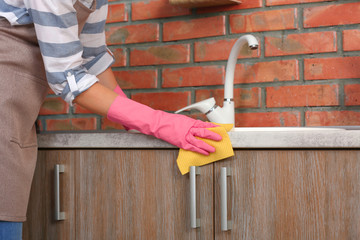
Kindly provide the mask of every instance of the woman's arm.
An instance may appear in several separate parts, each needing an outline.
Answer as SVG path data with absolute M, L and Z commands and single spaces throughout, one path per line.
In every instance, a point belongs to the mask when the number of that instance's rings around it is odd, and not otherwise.
M 95 113 L 105 116 L 112 121 L 128 126 L 130 129 L 134 129 L 148 135 L 152 135 L 168 142 L 174 145 L 184 149 L 197 152 L 206 155 L 215 151 L 215 148 L 196 138 L 197 137 L 211 139 L 217 141 L 221 140 L 221 136 L 205 128 L 217 127 L 216 125 L 199 121 L 182 115 L 172 114 L 156 110 L 134 101 L 125 97 L 120 96 L 114 91 L 110 89 L 113 87 L 113 75 L 110 69 L 98 75 L 104 84 L 96 83 L 75 98 L 74 102 L 90 110 Z M 107 75 L 111 79 L 105 79 Z
M 98 80 L 99 78 L 99 83 L 104 86 L 108 88 L 113 91 L 115 90 L 115 89 L 118 85 L 114 75 L 111 69 L 112 68 L 108 68 L 108 69 L 98 75 L 97 76 Z
M 43 59 L 44 64 L 49 85 L 56 95 L 61 96 L 63 99 L 71 104 L 76 97 L 89 88 L 98 81 L 97 75 L 109 67 L 114 61 L 113 56 L 108 52 L 105 42 L 105 33 L 104 28 L 108 5 L 106 1 L 96 1 L 96 7 L 95 12 L 91 13 L 79 36 L 79 23 L 77 17 L 77 11 L 72 0 L 53 1 L 41 0 L 26 0 L 24 3 L 34 23 L 36 34 Z
M 96 83 L 87 90 L 75 98 L 73 102 L 97 114 L 104 116 L 106 116 L 109 108 L 113 101 L 114 101 L 118 94 L 114 92 L 115 88 L 118 86 L 114 75 L 111 68 L 109 68 L 97 76 L 99 83 Z
M 111 69 L 112 68 L 108 68 L 107 70 L 97 76 L 97 77 L 99 80 L 100 84 L 101 84 L 104 86 L 117 93 L 119 96 L 127 98 L 127 96 L 122 90 L 119 86 Z M 126 129 L 126 126 L 125 127 Z
M 89 89 L 78 96 L 73 102 L 99 115 L 106 116 L 109 108 L 111 104 L 118 95 L 125 97 L 126 96 L 118 85 L 114 75 L 110 67 L 103 72 L 96 76 L 100 81 L 89 88 Z
M 103 116 L 107 116 L 107 113 L 111 105 L 114 101 L 118 94 L 106 86 L 113 86 L 111 85 L 105 85 L 98 83 L 96 83 L 93 85 L 87 90 L 78 95 L 73 102 L 93 112 L 94 113 L 99 114 Z M 107 74 L 104 71 L 105 75 Z

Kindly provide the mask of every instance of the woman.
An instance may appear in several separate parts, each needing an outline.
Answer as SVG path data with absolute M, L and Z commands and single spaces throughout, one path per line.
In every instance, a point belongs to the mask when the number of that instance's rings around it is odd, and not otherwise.
M 58 95 L 71 104 L 76 103 L 96 113 L 107 117 L 114 122 L 121 123 L 129 129 L 134 129 L 146 134 L 155 136 L 181 148 L 207 155 L 215 149 L 194 136 L 216 140 L 221 140 L 221 136 L 206 129 L 215 125 L 186 117 L 155 110 L 128 99 L 117 84 L 110 67 L 114 60 L 105 43 L 104 27 L 107 14 L 107 0 L 66 0 L 60 1 L 38 0 L 0 0 L 0 127 L 2 132 L 0 150 L 0 239 L 21 239 L 22 222 L 26 220 L 26 212 L 32 178 L 37 156 L 37 148 L 34 124 L 41 105 L 47 93 L 47 84 Z

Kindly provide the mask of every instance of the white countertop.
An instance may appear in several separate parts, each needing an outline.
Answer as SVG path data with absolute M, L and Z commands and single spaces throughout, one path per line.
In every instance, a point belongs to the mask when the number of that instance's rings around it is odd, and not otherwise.
M 242 149 L 257 148 L 360 148 L 360 127 L 330 128 L 278 128 L 239 128 L 238 131 L 229 132 L 230 139 L 234 148 Z M 151 136 L 147 136 L 142 134 L 130 133 L 123 131 L 118 132 L 82 133 L 70 133 L 38 134 L 38 144 L 39 148 L 116 148 L 120 149 L 127 148 L 167 148 L 165 149 L 177 148 L 172 145 Z

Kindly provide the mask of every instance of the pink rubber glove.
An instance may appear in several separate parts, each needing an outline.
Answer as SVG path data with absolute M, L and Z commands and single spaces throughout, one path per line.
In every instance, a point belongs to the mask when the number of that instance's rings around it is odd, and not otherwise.
M 118 84 L 114 90 L 114 92 L 115 92 L 120 96 L 126 98 L 127 98 L 127 96 L 122 90 L 119 86 Z M 122 124 L 126 131 L 129 131 L 130 129 L 130 128 Z
M 116 92 L 119 96 L 127 98 L 126 94 L 123 92 L 121 88 L 117 85 L 115 89 L 114 88 L 114 92 Z
M 156 110 L 127 98 L 118 96 L 111 105 L 108 111 L 107 116 L 109 120 L 126 125 L 128 128 L 137 130 L 144 134 L 151 135 L 168 142 L 180 148 L 200 153 L 200 154 L 207 155 L 212 152 L 215 152 L 215 148 L 196 138 L 199 137 L 219 141 L 223 138 L 219 135 L 205 128 L 217 127 L 214 124 L 197 120 L 181 115 L 167 113 L 163 111 Z

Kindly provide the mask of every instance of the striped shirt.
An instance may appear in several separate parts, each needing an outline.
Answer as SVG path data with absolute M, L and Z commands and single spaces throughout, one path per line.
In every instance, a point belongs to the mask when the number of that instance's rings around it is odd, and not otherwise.
M 52 90 L 66 101 L 72 103 L 75 97 L 86 90 L 99 80 L 96 76 L 105 70 L 112 64 L 114 60 L 112 55 L 106 46 L 104 29 L 108 8 L 108 0 L 80 0 L 81 4 L 89 8 L 92 12 L 89 16 L 80 34 L 78 32 L 78 25 L 76 11 L 74 7 L 76 0 L 0 0 L 0 17 L 4 17 L 13 25 L 34 24 L 35 29 L 45 68 L 48 83 Z

